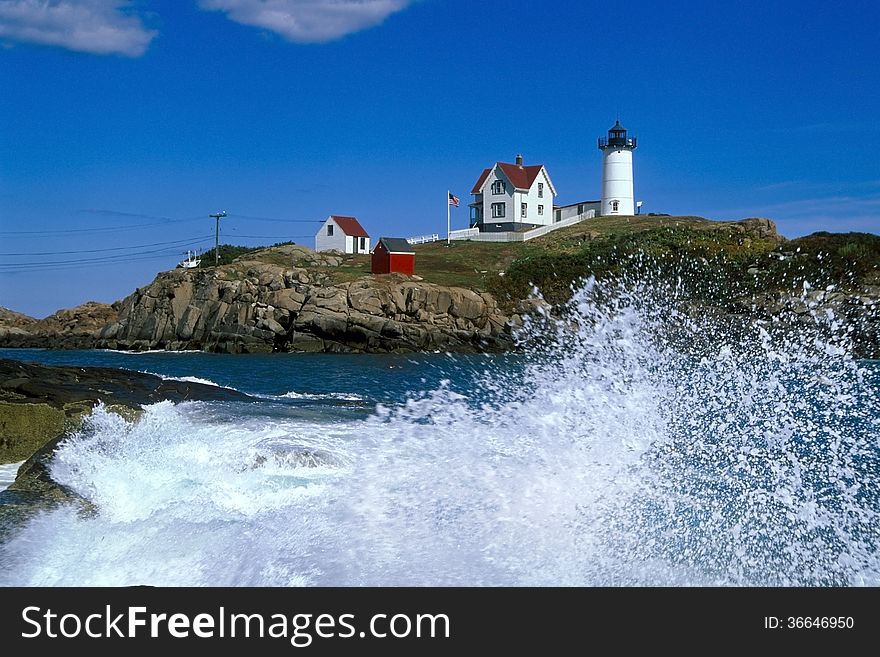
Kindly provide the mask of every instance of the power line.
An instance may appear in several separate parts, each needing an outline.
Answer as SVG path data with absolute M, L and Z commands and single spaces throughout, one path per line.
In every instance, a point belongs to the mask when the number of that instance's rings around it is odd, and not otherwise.
M 279 239 L 283 240 L 300 239 L 306 239 L 313 238 L 315 235 L 301 235 L 269 236 L 261 236 L 247 235 L 233 234 L 232 236 L 237 238 L 256 239 Z
M 59 229 L 28 231 L 0 231 L 0 235 L 17 236 L 39 235 L 66 234 L 123 231 L 160 225 L 168 226 L 174 223 L 180 223 L 203 219 L 201 217 L 183 219 L 131 225 L 127 226 L 105 227 L 77 229 Z
M 93 268 L 97 265 L 109 266 L 126 264 L 130 262 L 167 259 L 180 254 L 176 251 L 168 251 L 162 249 L 152 252 L 148 251 L 143 253 L 159 253 L 158 255 L 122 254 L 100 258 L 63 261 L 59 263 L 0 263 L 0 275 L 40 271 L 62 271 Z M 206 239 L 198 244 L 210 244 L 210 239 Z
M 285 223 L 323 223 L 324 220 L 314 220 L 292 219 L 279 219 L 235 214 L 231 214 L 228 216 L 239 218 L 258 221 Z
M 45 261 L 30 263 L 0 263 L 0 267 L 13 268 L 23 268 L 30 269 L 39 268 L 45 265 L 77 264 L 82 263 L 102 263 L 114 261 L 124 261 L 130 259 L 134 256 L 153 254 L 164 252 L 168 255 L 176 255 L 177 251 L 169 252 L 164 248 L 160 249 L 124 254 L 119 254 L 89 258 L 52 261 Z M 195 244 L 200 244 L 209 243 L 206 239 L 201 242 Z
M 189 242 L 201 241 L 209 239 L 210 235 L 190 238 L 166 242 L 118 247 L 112 247 L 101 249 L 44 252 L 16 253 L 0 253 L 0 256 L 22 256 L 20 257 L 30 256 L 62 255 L 82 253 L 93 253 L 122 250 L 144 248 L 156 246 L 165 246 L 177 244 L 185 244 Z
M 120 265 L 124 265 L 134 261 L 141 261 L 167 259 L 177 254 L 173 253 L 162 255 L 158 255 L 134 257 L 124 260 L 118 260 L 102 263 L 98 263 L 107 266 Z M 61 271 L 84 269 L 93 269 L 95 263 L 78 263 L 80 264 L 63 265 L 43 267 L 38 268 L 40 272 Z M 23 269 L 19 268 L 5 269 L 0 266 L 0 274 L 31 273 L 35 271 L 33 268 Z
M 119 211 L 112 210 L 87 208 L 78 210 L 77 212 L 103 215 L 129 217 L 164 220 L 168 221 L 172 221 L 175 219 L 169 217 Z
M 94 210 L 88 209 L 78 211 L 96 214 L 118 216 L 152 218 L 161 219 L 159 221 L 121 226 L 114 226 L 73 229 L 53 229 L 22 231 L 0 231 L 0 235 L 13 237 L 60 234 L 97 233 L 106 232 L 117 232 L 157 226 L 166 226 L 200 220 L 201 216 L 178 219 L 167 217 L 158 217 L 133 213 L 118 212 L 109 210 Z M 324 220 L 281 219 L 234 214 L 230 214 L 229 217 L 258 221 L 281 223 L 322 223 Z

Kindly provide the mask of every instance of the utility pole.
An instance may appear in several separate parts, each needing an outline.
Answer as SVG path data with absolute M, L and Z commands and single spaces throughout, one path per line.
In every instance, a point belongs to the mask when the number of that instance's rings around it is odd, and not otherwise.
M 220 219 L 226 217 L 227 215 L 226 211 L 222 211 L 217 213 L 211 214 L 208 216 L 215 218 L 216 222 L 215 231 L 215 265 L 219 265 L 219 231 Z

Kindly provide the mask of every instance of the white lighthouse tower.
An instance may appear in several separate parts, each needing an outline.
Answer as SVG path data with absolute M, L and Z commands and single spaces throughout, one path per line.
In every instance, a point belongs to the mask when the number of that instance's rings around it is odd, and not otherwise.
M 609 129 L 607 138 L 598 138 L 598 148 L 603 151 L 603 170 L 601 204 L 600 215 L 635 215 L 632 158 L 632 152 L 637 146 L 637 139 L 633 137 L 627 137 L 627 131 L 617 120 L 613 127 Z

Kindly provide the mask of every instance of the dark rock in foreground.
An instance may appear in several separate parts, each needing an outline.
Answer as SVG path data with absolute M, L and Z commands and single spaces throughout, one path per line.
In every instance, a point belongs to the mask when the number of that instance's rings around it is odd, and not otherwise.
M 129 419 L 137 418 L 143 406 L 162 401 L 253 401 L 251 397 L 233 390 L 199 383 L 169 380 L 151 374 L 106 368 L 53 367 L 0 358 L 0 463 L 11 463 L 27 459 L 18 472 L 16 480 L 7 491 L 0 492 L 0 531 L 9 518 L 20 518 L 38 508 L 44 508 L 58 502 L 79 499 L 72 491 L 52 480 L 48 466 L 59 442 L 82 426 L 83 419 L 101 401 L 109 410 Z
M 106 404 L 119 404 L 136 407 L 167 400 L 177 402 L 194 400 L 203 401 L 247 401 L 253 398 L 235 390 L 194 382 L 170 380 L 151 374 L 113 368 L 49 366 L 0 358 L 0 394 L 10 394 L 18 395 L 27 400 L 33 400 L 59 407 L 69 403 L 102 401 Z

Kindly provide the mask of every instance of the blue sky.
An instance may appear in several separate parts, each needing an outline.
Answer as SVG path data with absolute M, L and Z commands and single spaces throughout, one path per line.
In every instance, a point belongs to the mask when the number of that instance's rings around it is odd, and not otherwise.
M 0 0 L 0 305 L 40 317 L 90 299 L 108 302 L 123 297 L 178 261 L 183 250 L 212 243 L 211 211 L 227 210 L 221 241 L 252 245 L 291 239 L 312 247 L 317 221 L 332 213 L 357 215 L 371 234 L 402 236 L 445 231 L 447 187 L 464 200 L 482 168 L 523 153 L 526 163 L 545 163 L 564 203 L 598 198 L 602 158 L 594 142 L 618 117 L 640 140 L 635 156 L 636 197 L 644 200 L 643 211 L 699 215 L 722 220 L 767 215 L 789 238 L 819 230 L 880 232 L 880 69 L 878 62 L 880 7 L 876 2 L 615 2 L 527 0 Z M 453 215 L 454 228 L 467 225 L 465 202 Z

